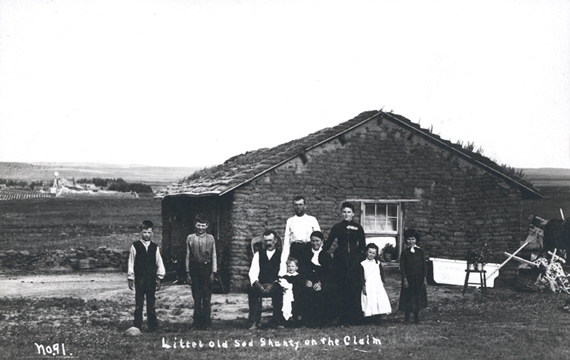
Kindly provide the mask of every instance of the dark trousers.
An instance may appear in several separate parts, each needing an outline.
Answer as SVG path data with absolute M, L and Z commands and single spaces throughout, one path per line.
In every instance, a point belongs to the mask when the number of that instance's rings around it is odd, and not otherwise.
M 135 308 L 133 326 L 141 329 L 142 325 L 143 311 L 144 301 L 146 296 L 148 329 L 155 329 L 158 325 L 155 307 L 155 295 L 157 280 L 155 275 L 146 277 L 144 276 L 135 277 Z
M 294 242 L 292 242 L 290 246 L 290 250 L 289 257 L 292 257 L 298 260 L 300 260 L 307 248 L 310 248 L 310 243 Z
M 210 281 L 210 277 L 212 273 L 212 263 L 205 264 L 201 263 L 191 263 L 189 271 L 190 271 L 192 295 L 193 296 L 194 306 L 193 325 L 198 328 L 203 328 L 211 326 L 211 307 L 212 285 Z
M 272 283 L 270 284 L 264 284 L 270 286 L 268 293 L 263 293 L 255 287 L 251 286 L 248 291 L 248 297 L 249 311 L 248 324 L 260 324 L 262 309 L 262 297 L 272 297 L 273 314 L 272 323 L 275 325 L 282 325 L 284 322 L 282 313 L 283 301 L 283 289 L 276 283 Z
M 331 300 L 336 294 L 335 294 L 328 289 L 321 289 L 320 291 L 316 291 L 311 288 L 305 288 L 303 296 L 301 300 L 303 305 L 301 312 L 303 321 L 307 327 L 317 327 L 324 326 L 331 321 L 331 308 L 333 304 Z
M 177 267 L 177 284 L 180 285 L 186 283 L 186 270 L 185 261 L 184 259 L 182 260 L 178 260 Z

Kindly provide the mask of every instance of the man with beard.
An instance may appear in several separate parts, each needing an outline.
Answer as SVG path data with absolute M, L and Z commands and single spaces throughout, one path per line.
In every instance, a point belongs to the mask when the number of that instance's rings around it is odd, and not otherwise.
M 281 255 L 281 251 L 278 247 L 279 238 L 274 230 L 268 230 L 263 233 L 264 243 L 264 248 L 254 254 L 249 272 L 250 286 L 248 293 L 249 314 L 248 319 L 248 325 L 250 330 L 255 330 L 260 327 L 262 306 L 262 297 L 272 297 L 273 314 L 272 323 L 273 327 L 282 327 L 284 322 L 282 314 L 283 296 L 283 291 L 278 282 Z

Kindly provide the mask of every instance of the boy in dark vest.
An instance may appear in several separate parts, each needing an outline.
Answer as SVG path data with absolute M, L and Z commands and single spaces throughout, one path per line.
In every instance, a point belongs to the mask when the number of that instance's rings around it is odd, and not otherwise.
M 272 230 L 268 230 L 263 233 L 265 247 L 254 254 L 249 273 L 250 284 L 251 286 L 248 292 L 249 313 L 248 322 L 249 330 L 254 330 L 259 328 L 261 319 L 262 303 L 262 297 L 272 297 L 273 314 L 272 325 L 276 327 L 283 327 L 283 318 L 281 310 L 283 303 L 283 292 L 277 281 L 281 262 L 281 250 L 276 248 L 278 237 L 276 233 Z
M 151 241 L 154 224 L 149 220 L 144 220 L 141 226 L 141 240 L 135 242 L 131 245 L 128 263 L 128 285 L 131 290 L 135 289 L 135 308 L 133 326 L 141 330 L 142 322 L 143 308 L 145 295 L 147 304 L 147 319 L 149 331 L 156 331 L 158 324 L 155 307 L 155 292 L 160 289 L 160 281 L 165 275 L 165 270 L 161 256 L 157 244 Z

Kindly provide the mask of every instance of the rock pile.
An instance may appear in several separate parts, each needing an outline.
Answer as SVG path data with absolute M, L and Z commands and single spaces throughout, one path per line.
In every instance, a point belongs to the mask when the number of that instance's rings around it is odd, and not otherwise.
M 126 272 L 129 254 L 128 250 L 120 250 L 110 249 L 104 246 L 96 249 L 86 249 L 82 247 L 75 249 L 71 248 L 67 250 L 43 250 L 36 253 L 32 253 L 26 250 L 22 251 L 9 250 L 7 251 L 0 251 L 0 271 L 6 271 L 14 270 L 19 271 L 48 270 L 74 270 L 85 271 L 105 269 L 118 269 Z

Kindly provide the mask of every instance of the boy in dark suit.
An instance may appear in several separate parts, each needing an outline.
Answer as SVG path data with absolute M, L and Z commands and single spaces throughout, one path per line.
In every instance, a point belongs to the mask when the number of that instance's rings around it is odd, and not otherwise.
M 142 327 L 142 317 L 145 295 L 147 304 L 147 318 L 149 331 L 156 331 L 158 324 L 155 307 L 155 292 L 159 290 L 161 285 L 160 281 L 165 275 L 165 270 L 158 245 L 151 241 L 154 226 L 151 220 L 144 220 L 141 225 L 141 239 L 135 242 L 131 245 L 128 263 L 128 285 L 131 290 L 135 289 L 135 308 L 133 326 L 139 329 Z

